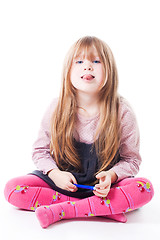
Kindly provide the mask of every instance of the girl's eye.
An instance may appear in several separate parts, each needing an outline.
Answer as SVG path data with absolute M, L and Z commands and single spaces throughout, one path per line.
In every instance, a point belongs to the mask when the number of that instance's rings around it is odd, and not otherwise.
M 76 63 L 81 64 L 84 62 L 80 60 L 78 61 L 76 61 Z
M 94 60 L 93 63 L 100 63 L 100 61 L 98 60 Z

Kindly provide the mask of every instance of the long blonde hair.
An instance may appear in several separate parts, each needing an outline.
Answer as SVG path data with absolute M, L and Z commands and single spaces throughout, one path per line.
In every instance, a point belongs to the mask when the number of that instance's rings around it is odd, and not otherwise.
M 63 68 L 62 77 L 62 85 L 57 106 L 53 114 L 51 125 L 51 139 L 50 150 L 51 154 L 55 160 L 59 168 L 64 171 L 71 167 L 77 171 L 81 171 L 81 163 L 77 154 L 76 149 L 74 145 L 74 129 L 76 118 L 77 111 L 76 90 L 72 84 L 70 80 L 70 72 L 73 60 L 83 49 L 87 54 L 93 45 L 96 49 L 98 54 L 103 64 L 105 73 L 107 80 L 103 87 L 99 90 L 100 104 L 100 117 L 99 122 L 96 133 L 94 137 L 93 145 L 95 145 L 97 155 L 100 163 L 100 167 L 96 174 L 106 169 L 116 156 L 118 151 L 119 145 L 119 124 L 118 117 L 119 101 L 119 97 L 117 92 L 118 84 L 118 79 L 117 70 L 114 58 L 112 53 L 109 47 L 106 43 L 99 39 L 95 37 L 88 37 L 88 36 L 80 39 L 72 46 L 65 59 Z

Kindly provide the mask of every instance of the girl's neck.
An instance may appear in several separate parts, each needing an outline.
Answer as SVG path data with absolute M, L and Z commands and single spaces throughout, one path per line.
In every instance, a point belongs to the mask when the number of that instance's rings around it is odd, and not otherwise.
M 98 114 L 99 112 L 99 102 L 95 95 L 85 94 L 86 93 L 82 93 L 77 95 L 77 99 L 78 109 L 77 108 L 78 113 L 86 117 L 92 117 Z

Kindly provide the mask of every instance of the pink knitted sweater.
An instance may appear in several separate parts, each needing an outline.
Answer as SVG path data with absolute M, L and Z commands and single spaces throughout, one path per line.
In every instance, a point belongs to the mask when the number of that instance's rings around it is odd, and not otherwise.
M 126 177 L 134 176 L 138 173 L 141 162 L 141 157 L 139 153 L 139 132 L 137 124 L 136 118 L 131 108 L 128 103 L 125 99 L 121 98 L 120 103 L 120 110 L 119 119 L 121 126 L 121 135 L 119 152 L 121 159 L 112 169 L 118 176 L 118 181 Z M 52 102 L 45 114 L 42 120 L 41 125 L 38 136 L 38 138 L 33 145 L 33 149 L 32 158 L 38 170 L 43 171 L 44 174 L 47 174 L 48 171 L 54 168 L 58 168 L 54 160 L 50 154 L 50 138 L 51 140 L 50 123 L 52 114 L 57 104 L 58 100 L 56 97 Z M 99 114 L 91 118 L 87 118 L 82 115 L 77 114 L 77 120 L 75 123 L 75 132 L 74 136 L 77 141 L 83 142 L 89 144 L 93 142 L 94 135 L 96 131 L 96 129 L 99 119 Z

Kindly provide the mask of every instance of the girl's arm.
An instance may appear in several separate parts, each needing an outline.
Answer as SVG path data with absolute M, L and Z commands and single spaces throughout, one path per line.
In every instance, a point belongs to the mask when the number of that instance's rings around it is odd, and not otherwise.
M 96 176 L 98 180 L 99 178 L 99 183 L 95 185 L 97 191 L 93 191 L 95 195 L 99 196 L 100 197 L 106 197 L 108 194 L 110 190 L 111 184 L 124 178 L 134 176 L 138 173 L 140 164 L 141 164 L 141 157 L 139 153 L 139 144 L 140 140 L 138 127 L 136 119 L 134 114 L 131 108 L 128 104 L 128 103 L 123 100 L 123 102 L 121 102 L 120 111 L 121 136 L 120 146 L 119 151 L 121 159 L 119 162 L 108 171 L 102 171 Z
M 57 166 L 54 160 L 50 154 L 50 141 L 51 137 L 50 130 L 50 126 L 52 114 L 56 106 L 57 100 L 58 99 L 55 99 L 50 106 L 46 112 L 42 120 L 41 125 L 39 132 L 37 141 L 34 143 L 33 148 L 32 158 L 38 170 L 43 171 L 44 174 L 47 174 L 56 185 L 57 186 L 61 188 L 72 192 L 77 191 L 77 187 L 72 183 L 77 183 L 76 179 L 75 178 L 70 172 L 60 171 Z
M 141 164 L 141 157 L 139 152 L 140 144 L 140 138 L 138 126 L 135 115 L 132 109 L 126 101 L 126 100 L 122 99 L 121 101 L 120 110 L 120 114 L 121 134 L 121 138 L 119 151 L 121 160 L 111 169 L 115 172 L 118 178 L 118 181 L 124 178 L 129 177 L 135 176 L 138 173 L 140 164 Z
M 43 171 L 44 174 L 46 174 L 51 170 L 57 168 L 58 168 L 54 160 L 50 154 L 50 136 L 51 138 L 50 131 L 50 125 L 52 114 L 55 108 L 57 103 L 57 99 L 54 99 L 53 101 L 47 110 L 42 120 L 40 128 L 37 139 L 33 145 L 32 155 L 32 159 L 38 170 Z

